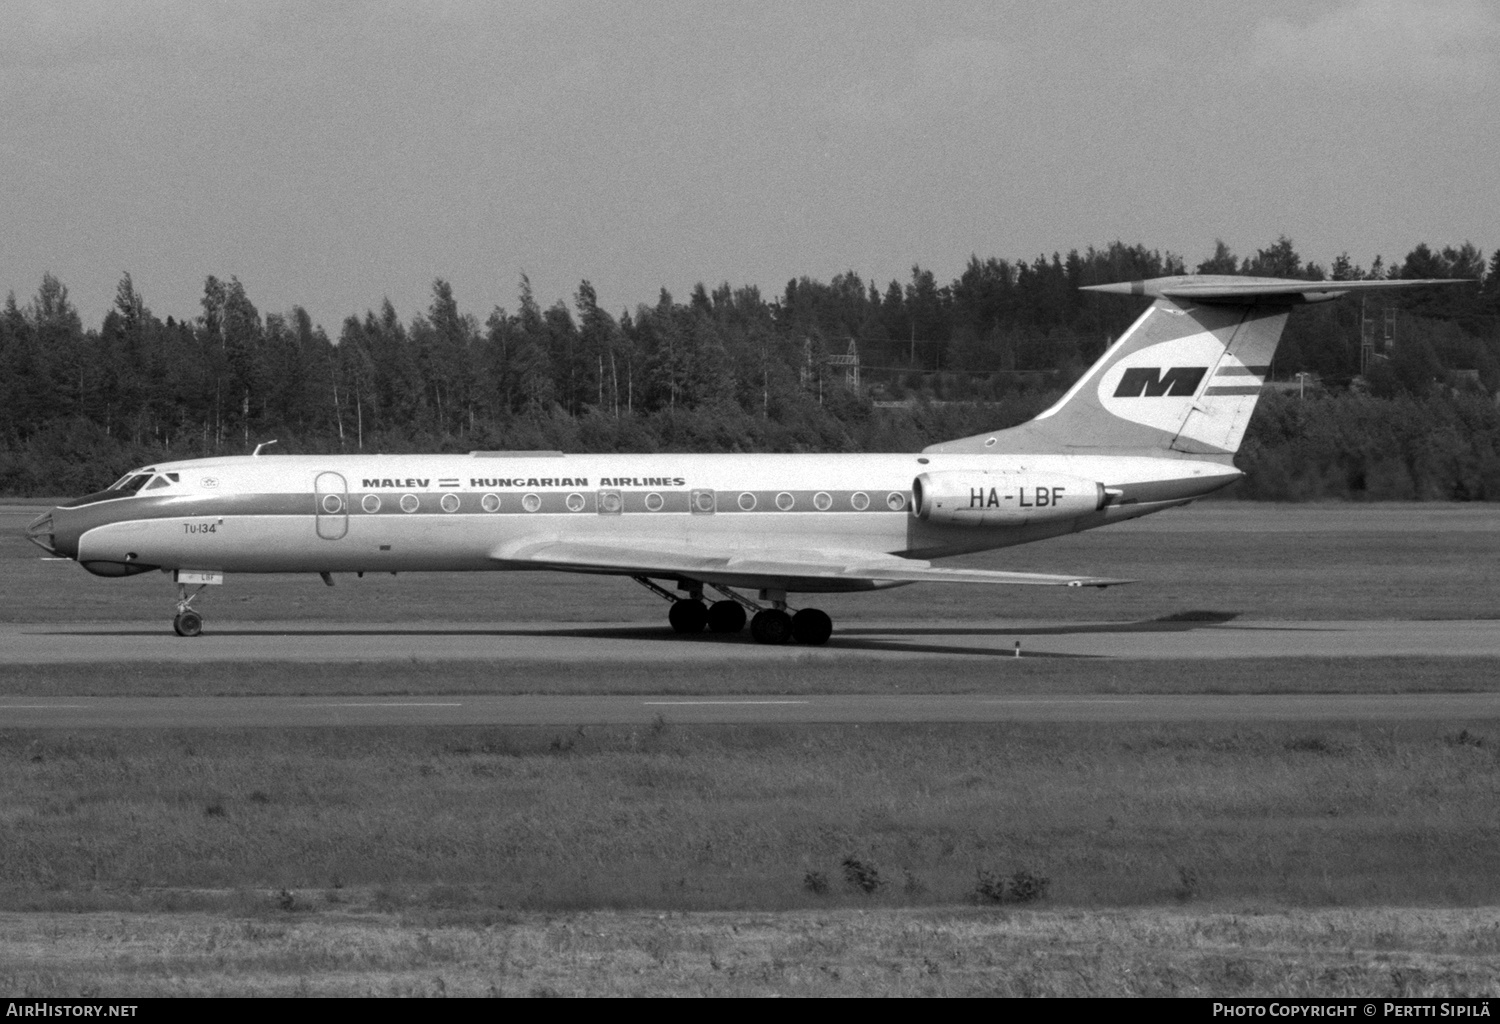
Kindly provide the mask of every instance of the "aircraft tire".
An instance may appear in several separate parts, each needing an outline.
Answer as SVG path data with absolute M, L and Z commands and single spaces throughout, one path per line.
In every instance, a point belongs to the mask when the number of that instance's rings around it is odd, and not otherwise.
M 708 627 L 711 632 L 725 634 L 740 632 L 746 624 L 747 618 L 745 610 L 739 603 L 729 600 L 721 600 L 708 607 L 707 619 Z
M 800 644 L 815 646 L 825 644 L 830 637 L 833 629 L 832 619 L 826 613 L 818 609 L 806 608 L 797 612 L 791 619 L 791 634 L 794 641 Z
M 752 618 L 750 623 L 752 636 L 758 643 L 778 645 L 787 643 L 791 639 L 792 629 L 792 619 L 783 611 L 772 607 L 759 612 Z
M 182 637 L 195 637 L 200 635 L 202 631 L 202 619 L 199 614 L 188 609 L 176 615 L 173 622 L 175 632 Z
M 692 599 L 680 599 L 673 603 L 669 612 L 669 621 L 674 631 L 685 636 L 702 632 L 709 619 L 708 609 L 701 601 Z

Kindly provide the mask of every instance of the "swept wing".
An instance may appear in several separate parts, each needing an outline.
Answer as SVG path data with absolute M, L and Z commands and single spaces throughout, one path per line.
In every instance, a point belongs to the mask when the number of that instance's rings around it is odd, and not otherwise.
M 721 554 L 659 548 L 624 547 L 545 539 L 504 546 L 491 554 L 497 561 L 541 569 L 666 578 L 681 578 L 729 586 L 807 591 L 857 589 L 918 582 L 1086 587 L 1105 587 L 1133 581 L 1115 578 L 937 567 L 925 561 L 894 557 L 874 558 L 867 552 L 773 551 Z

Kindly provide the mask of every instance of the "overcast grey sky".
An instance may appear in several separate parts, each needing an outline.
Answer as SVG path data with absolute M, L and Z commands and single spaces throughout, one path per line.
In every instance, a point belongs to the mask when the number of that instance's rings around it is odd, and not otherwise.
M 570 296 L 586 277 L 614 313 L 704 283 L 755 284 L 774 296 L 790 277 L 854 270 L 883 284 L 918 262 L 951 281 L 971 253 L 1015 259 L 1125 239 L 1202 260 L 1220 236 L 1243 256 L 1287 233 L 1305 258 L 1399 259 L 1417 243 L 1500 245 L 1496 96 L 1500 94 L 1500 4 L 1490 0 L 1074 0 L 963 3 L 899 2 L 383 2 L 255 3 L 0 0 L 0 288 L 26 302 L 47 270 L 67 283 L 87 325 L 99 323 L 127 269 L 157 315 L 196 316 L 205 275 L 238 276 L 263 313 L 304 305 L 336 338 L 342 318 L 392 300 L 404 319 L 427 307 L 433 277 L 450 279 L 462 308 L 483 318 L 495 304 L 515 308 L 519 274 L 528 273 L 542 305 Z

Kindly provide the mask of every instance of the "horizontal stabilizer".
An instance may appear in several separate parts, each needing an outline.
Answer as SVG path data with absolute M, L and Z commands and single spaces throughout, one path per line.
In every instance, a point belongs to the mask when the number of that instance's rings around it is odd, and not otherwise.
M 534 541 L 508 545 L 494 553 L 495 560 L 533 565 L 538 568 L 691 579 L 730 586 L 790 589 L 838 589 L 838 584 L 885 584 L 919 582 L 1086 587 L 1104 587 L 1133 581 L 1112 578 L 934 567 L 928 562 L 891 556 L 884 558 L 865 552 L 790 551 L 747 552 L 739 554 L 707 554 L 679 550 L 632 548 L 561 541 Z
M 1308 281 L 1228 275 L 1182 275 L 1127 282 L 1089 286 L 1080 290 L 1114 294 L 1145 296 L 1156 298 L 1183 299 L 1208 303 L 1251 304 L 1264 302 L 1277 303 L 1312 303 L 1336 299 L 1352 291 L 1405 289 L 1438 285 L 1476 283 L 1468 279 L 1359 280 L 1351 281 Z

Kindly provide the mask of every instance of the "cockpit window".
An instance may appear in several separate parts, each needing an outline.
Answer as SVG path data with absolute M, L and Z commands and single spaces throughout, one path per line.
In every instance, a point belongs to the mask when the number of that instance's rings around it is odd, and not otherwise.
M 169 480 L 165 477 L 161 475 L 156 475 L 142 490 L 155 490 L 169 485 Z
M 111 489 L 127 495 L 139 492 L 153 478 L 150 472 L 132 475 Z
M 158 482 L 153 486 L 166 486 L 166 481 L 160 477 L 156 477 L 153 467 L 129 472 L 105 490 L 64 503 L 61 507 L 77 507 L 102 501 L 128 497 L 139 493 L 151 483 L 154 477 Z
M 112 492 L 122 492 L 126 494 L 133 494 L 141 490 L 152 477 L 154 471 L 153 467 L 129 472 L 106 489 Z

